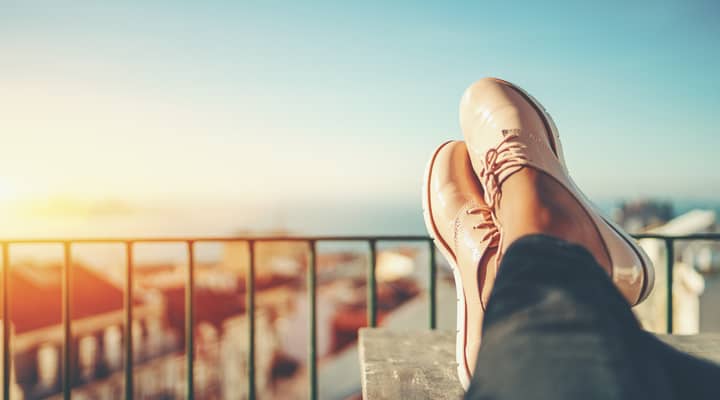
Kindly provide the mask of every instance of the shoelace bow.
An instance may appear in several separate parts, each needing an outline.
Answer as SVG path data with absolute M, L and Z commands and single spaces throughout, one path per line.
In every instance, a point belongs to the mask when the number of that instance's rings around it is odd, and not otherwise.
M 487 242 L 487 249 L 498 248 L 497 254 L 499 255 L 500 251 L 499 249 L 501 244 L 501 233 L 494 221 L 494 216 L 493 209 L 485 205 L 475 205 L 477 206 L 469 207 L 465 212 L 469 215 L 480 215 L 481 222 L 472 226 L 472 229 L 487 229 L 487 232 L 481 237 L 481 242 Z M 486 306 L 481 295 L 480 300 L 480 304 L 482 311 L 486 310 Z M 496 257 L 496 266 L 495 264 L 496 271 L 498 266 Z
M 498 251 L 495 260 L 495 267 L 497 271 L 501 257 L 502 237 L 499 223 L 495 209 L 499 204 L 501 196 L 499 177 L 508 168 L 524 165 L 529 159 L 523 153 L 526 145 L 512 140 L 520 136 L 517 134 L 507 135 L 495 148 L 488 150 L 483 161 L 479 177 L 486 194 L 485 198 L 487 205 L 476 206 L 468 209 L 466 214 L 480 214 L 483 218 L 483 222 L 474 225 L 472 229 L 485 229 L 489 230 L 482 236 L 481 241 L 489 241 L 488 248 L 498 247 Z
M 522 153 L 526 146 L 518 141 L 511 141 L 518 137 L 518 134 L 507 135 L 495 148 L 488 149 L 482 164 L 482 168 L 479 174 L 479 178 L 486 193 L 486 201 L 490 209 L 494 210 L 499 203 L 501 195 L 499 175 L 509 168 L 521 165 L 528 161 L 527 157 Z M 493 218 L 495 219 L 495 212 L 493 212 Z
M 478 206 L 471 207 L 466 210 L 466 214 L 471 215 L 480 215 L 483 222 L 481 222 L 472 226 L 472 229 L 488 229 L 481 239 L 482 242 L 488 242 L 488 248 L 498 247 L 500 243 L 500 232 L 495 223 L 492 208 L 484 205 L 476 205 Z

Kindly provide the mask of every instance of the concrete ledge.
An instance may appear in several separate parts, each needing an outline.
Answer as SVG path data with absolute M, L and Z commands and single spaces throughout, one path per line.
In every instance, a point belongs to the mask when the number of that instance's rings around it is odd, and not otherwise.
M 391 399 L 460 399 L 464 392 L 457 377 L 454 348 L 455 332 L 445 331 L 425 331 L 409 333 L 401 333 L 380 329 L 363 328 L 359 334 L 359 352 L 362 383 L 363 399 L 368 400 Z
M 365 328 L 360 330 L 359 339 L 359 353 L 363 396 L 364 400 L 397 399 L 460 399 L 464 392 L 457 377 L 454 349 L 454 332 L 446 331 L 397 332 L 379 328 Z M 702 335 L 684 336 L 658 335 L 661 340 L 685 352 L 720 363 L 720 334 L 700 334 Z
M 670 335 L 662 334 L 656 336 L 668 344 L 682 351 L 698 357 L 706 359 L 714 362 L 720 364 L 720 333 L 704 333 L 696 335 Z

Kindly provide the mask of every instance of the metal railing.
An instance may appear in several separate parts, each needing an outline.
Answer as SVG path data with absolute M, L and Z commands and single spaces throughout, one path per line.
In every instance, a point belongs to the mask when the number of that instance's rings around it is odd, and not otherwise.
M 245 278 L 248 327 L 247 337 L 248 343 L 248 381 L 247 394 L 250 399 L 256 398 L 255 375 L 255 251 L 257 243 L 272 242 L 303 242 L 309 246 L 306 275 L 309 310 L 308 347 L 308 395 L 310 399 L 318 399 L 317 343 L 316 268 L 317 243 L 322 242 L 364 242 L 368 244 L 369 260 L 367 274 L 367 324 L 371 327 L 377 326 L 377 294 L 376 267 L 378 242 L 418 242 L 427 244 L 429 253 L 429 283 L 427 288 L 429 300 L 428 327 L 435 330 L 437 301 L 436 290 L 436 253 L 432 238 L 425 236 L 329 236 L 279 237 L 248 236 L 240 237 L 154 238 L 105 238 L 0 240 L 2 255 L 2 365 L 3 399 L 9 399 L 10 389 L 10 322 L 8 304 L 10 261 L 10 249 L 11 245 L 44 244 L 63 245 L 62 282 L 62 321 L 63 333 L 61 383 L 63 398 L 70 399 L 72 389 L 71 370 L 71 306 L 70 302 L 73 244 L 124 244 L 126 253 L 124 307 L 124 365 L 125 399 L 133 399 L 133 347 L 131 330 L 133 317 L 133 247 L 139 243 L 183 243 L 187 250 L 188 266 L 186 275 L 185 310 L 186 393 L 189 399 L 194 398 L 194 353 L 193 328 L 195 323 L 193 302 L 194 296 L 195 244 L 211 242 L 220 243 L 236 242 L 247 243 L 249 263 Z M 667 333 L 673 333 L 673 312 L 672 303 L 673 289 L 674 245 L 676 241 L 697 240 L 720 241 L 720 234 L 702 234 L 679 236 L 669 236 L 653 234 L 633 235 L 638 239 L 652 239 L 664 241 L 667 255 Z
M 675 244 L 678 241 L 720 241 L 720 233 L 708 233 L 684 235 L 667 235 L 649 233 L 645 234 L 640 234 L 632 235 L 637 239 L 649 239 L 660 240 L 664 242 L 666 258 L 666 331 L 669 335 L 673 333 L 673 288 L 674 278 Z

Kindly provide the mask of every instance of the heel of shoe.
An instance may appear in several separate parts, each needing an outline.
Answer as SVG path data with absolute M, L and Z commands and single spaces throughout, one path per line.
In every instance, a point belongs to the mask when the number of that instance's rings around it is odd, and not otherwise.
M 649 257 L 641 247 L 639 247 L 638 252 L 641 259 L 643 263 L 644 277 L 644 284 L 639 298 L 635 306 L 645 301 L 652 291 L 654 287 L 655 281 L 655 271 L 654 266 L 651 261 Z

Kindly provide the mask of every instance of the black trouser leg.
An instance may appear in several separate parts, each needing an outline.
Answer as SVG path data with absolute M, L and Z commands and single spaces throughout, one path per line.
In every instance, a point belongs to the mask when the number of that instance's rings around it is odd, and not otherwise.
M 485 315 L 483 339 L 473 380 L 466 395 L 466 399 L 634 399 L 673 399 L 696 398 L 720 399 L 720 367 L 675 351 L 641 329 L 629 306 L 609 278 L 586 249 L 555 238 L 532 234 L 512 244 L 504 256 Z

